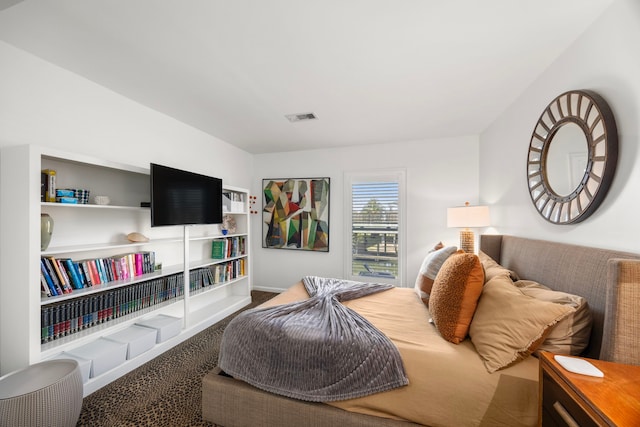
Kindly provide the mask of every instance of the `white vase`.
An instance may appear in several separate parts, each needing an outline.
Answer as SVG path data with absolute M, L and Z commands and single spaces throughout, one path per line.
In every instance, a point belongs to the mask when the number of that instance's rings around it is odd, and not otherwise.
M 53 230 L 54 222 L 52 218 L 49 214 L 45 213 L 41 213 L 41 250 L 43 251 L 47 249 L 49 245 L 51 238 Z

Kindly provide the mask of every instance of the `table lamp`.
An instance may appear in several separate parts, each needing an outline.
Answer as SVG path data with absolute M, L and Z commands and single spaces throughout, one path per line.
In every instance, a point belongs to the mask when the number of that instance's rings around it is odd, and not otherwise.
M 474 253 L 474 232 L 469 228 L 480 227 L 485 227 L 490 225 L 489 206 L 470 206 L 468 201 L 464 206 L 455 207 L 447 209 L 447 227 L 463 228 L 460 231 L 460 248 L 468 253 Z

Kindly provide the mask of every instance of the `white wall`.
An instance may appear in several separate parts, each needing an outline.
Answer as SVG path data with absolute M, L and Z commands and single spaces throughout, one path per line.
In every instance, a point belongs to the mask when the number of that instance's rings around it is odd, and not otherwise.
M 330 251 L 325 253 L 278 249 L 263 249 L 261 244 L 262 214 L 252 215 L 254 264 L 253 277 L 254 287 L 265 289 L 286 289 L 306 275 L 317 275 L 331 277 L 343 277 L 344 265 L 344 239 L 352 239 L 344 230 L 344 211 L 351 209 L 344 206 L 344 172 L 375 170 L 386 168 L 405 169 L 407 179 L 407 251 L 408 255 L 405 285 L 413 286 L 419 266 L 427 252 L 436 243 L 441 240 L 449 244 L 458 244 L 458 230 L 446 228 L 446 207 L 462 205 L 466 201 L 478 203 L 478 137 L 460 137 L 455 138 L 352 147 L 346 148 L 255 155 L 252 192 L 259 197 L 255 207 L 260 212 L 262 206 L 261 183 L 264 178 L 289 178 L 327 176 L 331 178 L 330 199 Z
M 148 168 L 151 161 L 219 177 L 231 185 L 248 188 L 251 181 L 250 176 L 252 156 L 244 151 L 96 84 L 0 41 L 0 146 L 24 144 L 34 144 Z
M 640 109 L 640 56 L 637 51 L 640 44 L 640 3 L 636 0 L 617 0 L 569 49 L 538 78 L 500 118 L 480 136 L 480 192 L 482 201 L 491 205 L 493 222 L 497 232 L 508 234 L 608 248 L 640 252 L 640 226 L 636 220 L 640 211 L 640 157 L 639 143 Z M 612 187 L 597 211 L 583 222 L 573 225 L 553 225 L 544 220 L 533 207 L 527 188 L 526 165 L 528 146 L 534 126 L 543 110 L 557 95 L 571 89 L 588 89 L 596 91 L 607 100 L 616 119 L 619 135 L 619 161 Z

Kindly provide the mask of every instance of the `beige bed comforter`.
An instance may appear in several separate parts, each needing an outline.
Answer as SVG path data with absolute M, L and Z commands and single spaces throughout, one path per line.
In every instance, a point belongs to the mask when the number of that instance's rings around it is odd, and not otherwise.
M 360 398 L 328 403 L 333 406 L 354 412 L 395 419 L 406 420 L 429 426 L 533 426 L 537 424 L 538 414 L 538 359 L 530 357 L 506 369 L 490 374 L 486 370 L 472 343 L 468 339 L 457 345 L 444 340 L 430 322 L 428 310 L 412 289 L 396 288 L 387 291 L 343 303 L 362 315 L 392 340 L 401 354 L 409 382 L 408 386 Z M 264 307 L 306 299 L 308 295 L 301 282 L 264 304 Z

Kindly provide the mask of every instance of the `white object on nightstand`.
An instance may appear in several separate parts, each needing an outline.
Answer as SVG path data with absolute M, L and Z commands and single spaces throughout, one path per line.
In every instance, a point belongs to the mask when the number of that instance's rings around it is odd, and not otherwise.
M 562 367 L 571 372 L 595 377 L 604 377 L 603 371 L 601 371 L 592 364 L 586 360 L 574 357 L 563 356 L 559 355 L 555 355 L 554 358 Z

